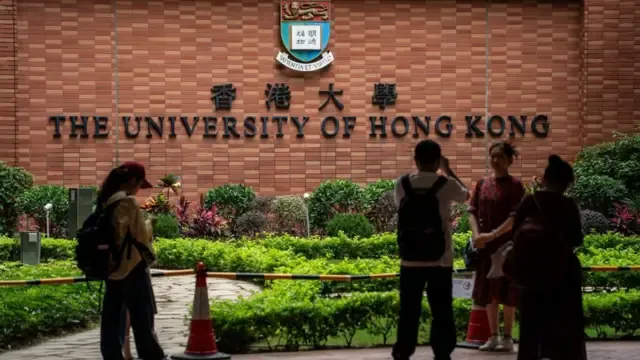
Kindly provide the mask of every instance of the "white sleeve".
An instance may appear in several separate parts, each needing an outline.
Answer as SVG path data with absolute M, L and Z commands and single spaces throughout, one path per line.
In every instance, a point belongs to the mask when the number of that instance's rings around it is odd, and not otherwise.
M 442 189 L 443 193 L 443 199 L 457 203 L 464 203 L 468 198 L 469 191 L 466 187 L 455 179 L 450 177 L 443 187 Z
M 397 208 L 400 206 L 400 203 L 405 194 L 403 187 L 402 188 L 401 178 L 397 178 L 395 185 L 394 194 L 394 200 Z

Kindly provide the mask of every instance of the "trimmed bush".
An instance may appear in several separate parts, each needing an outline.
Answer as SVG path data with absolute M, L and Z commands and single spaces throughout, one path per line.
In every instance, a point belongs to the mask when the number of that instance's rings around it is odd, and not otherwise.
M 590 210 L 584 210 L 580 212 L 581 218 L 582 230 L 584 234 L 602 234 L 607 232 L 609 228 L 610 221 L 602 214 L 598 212 Z
M 274 207 L 276 229 L 278 233 L 286 233 L 296 235 L 306 234 L 306 206 L 303 197 L 290 195 L 291 196 L 283 196 L 275 198 Z
M 267 218 L 263 213 L 256 211 L 250 211 L 238 217 L 235 223 L 234 230 L 236 235 L 248 237 L 253 237 L 267 230 L 269 224 Z
M 386 273 L 398 273 L 400 269 L 400 263 L 397 258 L 385 256 L 378 259 L 347 259 L 338 261 L 319 258 L 317 259 L 291 262 L 275 269 L 276 273 L 344 275 L 346 274 L 357 275 L 377 274 Z M 322 295 L 342 294 L 367 291 L 388 291 L 397 290 L 399 285 L 398 278 L 393 278 L 368 280 L 361 280 L 349 282 L 341 281 L 324 281 L 315 283 L 314 288 L 316 293 Z M 268 281 L 265 286 L 270 287 L 281 282 L 280 286 L 289 287 L 293 287 L 291 291 L 296 292 L 296 282 Z
M 586 147 L 578 154 L 574 168 L 578 177 L 587 176 L 605 175 L 620 181 L 630 192 L 634 194 L 640 191 L 640 134 L 634 134 L 620 137 L 611 142 Z
M 357 332 L 363 332 L 378 338 L 376 344 L 387 344 L 396 326 L 399 307 L 398 291 L 365 293 L 354 293 L 347 297 L 329 298 L 317 296 L 307 283 L 298 283 L 298 291 L 293 293 L 290 288 L 268 290 L 237 302 L 227 301 L 217 301 L 211 308 L 212 316 L 216 322 L 216 334 L 219 338 L 218 345 L 221 351 L 237 353 L 250 351 L 251 345 L 257 343 L 266 344 L 270 350 L 283 349 L 296 351 L 301 348 L 321 348 L 332 338 L 342 338 L 348 347 Z M 584 304 L 587 328 L 595 329 L 599 338 L 611 337 L 616 338 L 633 336 L 640 328 L 640 322 L 630 320 L 640 317 L 640 292 L 634 291 L 627 293 L 601 294 L 587 294 L 584 298 Z M 456 329 L 459 339 L 465 336 L 471 304 L 469 300 L 455 299 L 454 304 L 454 314 Z M 420 343 L 426 343 L 431 314 L 424 298 L 423 307 Z M 613 335 L 606 332 L 613 327 Z
M 614 179 L 605 175 L 580 176 L 570 190 L 570 195 L 577 201 L 581 208 L 596 211 L 605 214 L 609 214 L 613 208 L 613 204 L 617 202 L 623 202 L 628 195 L 627 190 L 622 181 Z
M 250 206 L 250 211 L 255 211 L 267 215 L 272 214 L 275 210 L 275 197 L 269 196 L 257 196 L 252 202 Z
M 12 235 L 16 227 L 19 214 L 17 207 L 18 200 L 26 190 L 33 186 L 33 178 L 31 174 L 22 168 L 8 166 L 5 162 L 0 161 L 0 187 L 0 235 Z
M 360 213 L 366 206 L 366 200 L 363 189 L 359 185 L 347 180 L 333 180 L 324 182 L 314 190 L 309 199 L 309 212 L 311 225 L 315 228 L 321 229 L 325 228 L 329 220 L 337 213 Z
M 397 228 L 397 207 L 395 203 L 394 195 L 394 191 L 387 191 L 379 197 L 377 201 L 372 205 L 367 214 L 367 216 L 375 228 L 378 233 L 386 232 L 395 232 Z M 396 221 L 394 222 L 395 217 Z
M 232 242 L 214 242 L 207 240 L 183 239 L 161 239 L 156 242 L 156 248 L 160 254 L 163 251 L 190 253 L 191 260 L 182 268 L 192 268 L 200 250 L 200 256 L 208 247 L 223 248 L 230 253 L 239 247 L 260 248 L 259 253 L 269 250 L 283 251 L 288 255 L 293 254 L 309 259 L 315 259 L 320 258 L 332 260 L 353 259 L 377 259 L 385 256 L 398 257 L 396 234 L 384 233 L 361 239 L 355 239 L 342 235 L 334 237 L 297 237 L 289 235 L 281 235 L 267 234 L 255 239 L 242 239 Z M 622 250 L 629 250 L 640 253 L 640 236 L 628 237 L 615 233 L 586 235 L 583 247 L 577 251 L 581 254 L 595 254 L 605 250 L 617 251 Z M 66 260 L 73 259 L 75 250 L 75 240 L 42 239 L 42 260 Z M 0 262 L 17 260 L 19 252 L 19 245 L 16 240 L 6 237 L 0 237 Z M 453 242 L 455 257 L 461 259 L 464 248 L 471 234 L 471 232 L 453 234 Z M 171 261 L 160 266 L 170 266 L 174 268 L 181 268 L 179 263 Z M 614 265 L 615 263 L 599 263 L 593 262 L 592 265 Z
M 276 268 L 286 265 L 292 266 L 306 260 L 290 251 L 275 249 L 270 249 L 252 242 L 247 241 L 234 244 L 204 240 L 182 239 L 157 239 L 154 244 L 158 259 L 157 267 L 165 269 L 185 269 L 194 268 L 199 261 L 204 262 L 209 271 L 226 272 L 273 272 Z
M 308 238 L 290 236 L 286 235 L 282 236 L 269 235 L 252 241 L 256 244 L 272 249 L 287 250 L 306 258 L 311 259 L 323 258 L 327 259 L 340 260 L 347 258 L 351 259 L 366 258 L 374 259 L 386 256 L 397 256 L 398 252 L 395 234 L 376 234 L 369 238 L 363 239 L 352 239 L 344 235 L 339 235 L 335 237 L 328 237 L 322 238 L 315 236 Z
M 330 236 L 336 236 L 342 231 L 346 236 L 351 237 L 366 238 L 371 236 L 374 234 L 375 230 L 373 226 L 364 215 L 358 214 L 336 214 L 327 225 L 327 234 Z
M 66 236 L 68 221 L 69 202 L 68 201 L 68 189 L 62 186 L 56 185 L 44 185 L 36 186 L 27 190 L 19 197 L 17 206 L 20 211 L 34 218 L 41 232 L 46 232 L 46 212 L 43 207 L 50 202 L 54 206 L 50 213 L 50 233 L 56 237 L 62 237 Z
M 227 219 L 234 220 L 249 210 L 256 196 L 254 190 L 250 187 L 240 184 L 225 184 L 225 185 L 211 189 L 204 195 L 204 202 L 205 208 L 209 209 L 215 204 L 221 216 Z
M 364 198 L 365 196 L 367 206 L 371 206 L 377 202 L 382 195 L 390 191 L 393 192 L 395 185 L 395 180 L 390 180 L 381 179 L 375 182 L 367 184 L 364 188 Z
M 74 240 L 43 238 L 41 242 L 41 261 L 45 262 L 51 260 L 73 260 L 75 256 L 75 251 L 76 241 Z M 12 238 L 0 237 L 0 267 L 3 262 L 19 261 L 19 256 L 20 246 L 19 242 Z
M 640 236 L 624 236 L 618 233 L 609 232 L 605 234 L 592 234 L 585 236 L 584 243 L 584 247 L 580 248 L 579 252 L 585 252 L 590 249 L 594 251 L 611 249 L 612 250 L 618 249 L 619 250 L 629 249 L 640 253 Z
M 180 226 L 178 220 L 174 215 L 166 214 L 161 214 L 156 217 L 156 220 L 153 231 L 155 237 L 172 238 L 178 238 L 181 236 L 180 231 Z
M 85 328 L 99 319 L 98 304 L 101 294 L 95 287 L 90 290 L 85 284 L 43 286 L 31 287 L 13 287 L 0 289 L 0 338 L 0 349 L 24 345 L 71 330 Z M 30 266 L 17 263 L 6 263 L 0 264 L 0 279 L 7 280 L 63 277 L 80 275 L 73 262 L 58 262 L 56 263 L 46 263 L 36 266 Z

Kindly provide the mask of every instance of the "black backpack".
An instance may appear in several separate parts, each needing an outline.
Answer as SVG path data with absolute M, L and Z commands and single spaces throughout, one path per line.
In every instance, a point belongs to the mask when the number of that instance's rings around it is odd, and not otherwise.
M 398 211 L 398 231 L 397 238 L 401 259 L 409 261 L 437 261 L 444 255 L 446 244 L 445 234 L 439 209 L 439 202 L 436 196 L 438 192 L 447 182 L 447 178 L 440 176 L 430 188 L 420 189 L 413 189 L 410 182 L 409 175 L 404 175 L 400 181 L 405 194 L 400 203 Z
M 114 231 L 111 220 L 114 211 L 119 201 L 116 201 L 103 209 L 96 209 L 85 221 L 77 233 L 76 258 L 78 268 L 82 271 L 86 278 L 92 280 L 107 280 L 110 275 L 119 268 L 125 250 L 129 248 L 129 257 L 131 249 L 130 242 L 126 240 L 131 237 L 127 235 L 125 241 L 119 249 L 116 245 L 114 237 Z

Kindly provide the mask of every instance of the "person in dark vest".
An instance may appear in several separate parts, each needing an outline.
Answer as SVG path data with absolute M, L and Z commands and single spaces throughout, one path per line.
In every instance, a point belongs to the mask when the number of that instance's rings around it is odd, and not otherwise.
M 440 146 L 432 140 L 423 140 L 416 145 L 414 156 L 417 171 L 404 176 L 397 180 L 395 187 L 395 203 L 399 206 L 398 235 L 401 259 L 400 282 L 400 310 L 396 343 L 392 351 L 393 360 L 407 360 L 414 353 L 417 341 L 423 293 L 426 287 L 427 296 L 433 319 L 431 324 L 430 341 L 436 360 L 449 360 L 456 344 L 456 334 L 452 303 L 453 246 L 450 213 L 451 202 L 462 203 L 468 200 L 470 193 L 450 167 L 448 159 L 442 156 Z M 413 219 L 414 229 L 420 223 L 434 223 L 436 236 L 422 230 L 413 233 L 410 224 Z
M 475 304 L 486 308 L 491 337 L 479 350 L 484 351 L 513 351 L 512 328 L 515 318 L 515 311 L 517 303 L 517 290 L 514 283 L 504 276 L 493 279 L 487 279 L 492 264 L 491 257 L 502 245 L 512 240 L 513 217 L 517 208 L 525 194 L 524 186 L 519 179 L 509 174 L 509 168 L 518 154 L 514 146 L 507 142 L 497 142 L 490 147 L 491 165 L 494 175 L 481 179 L 477 184 L 469 208 L 469 222 L 473 234 L 474 244 L 478 250 L 474 288 L 472 296 Z M 504 306 L 503 312 L 504 322 L 504 336 L 500 339 L 499 332 L 499 304 Z
M 548 232 L 555 241 L 549 247 L 537 252 L 546 257 L 548 263 L 553 262 L 559 266 L 552 279 L 541 279 L 544 284 L 554 284 L 544 288 L 521 288 L 519 305 L 520 319 L 520 337 L 518 360 L 537 360 L 543 358 L 554 360 L 587 360 L 584 332 L 585 324 L 582 299 L 582 275 L 581 264 L 572 249 L 583 244 L 583 236 L 579 209 L 575 202 L 563 194 L 574 180 L 573 170 L 569 164 L 556 155 L 551 155 L 545 170 L 541 189 L 526 197 L 516 211 L 514 222 L 515 242 L 522 238 L 518 236 L 526 228 L 526 224 L 533 219 L 543 227 L 549 227 Z M 518 272 L 530 277 L 541 277 L 540 272 L 533 268 L 520 268 Z M 562 257 L 559 262 L 556 256 L 551 256 L 552 252 Z M 535 261 L 544 262 L 544 257 Z

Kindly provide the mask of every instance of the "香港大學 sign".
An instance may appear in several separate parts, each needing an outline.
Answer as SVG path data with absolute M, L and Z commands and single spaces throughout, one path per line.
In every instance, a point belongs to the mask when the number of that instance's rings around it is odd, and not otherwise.
M 531 132 L 535 137 L 542 138 L 547 136 L 549 129 L 549 120 L 547 115 L 538 114 L 531 116 L 508 116 L 494 115 L 486 119 L 479 115 L 468 115 L 457 124 L 450 115 L 429 116 L 421 115 L 402 116 L 366 116 L 364 120 L 355 116 L 330 115 L 317 118 L 306 116 L 230 116 L 123 116 L 115 120 L 122 123 L 124 135 L 132 139 L 144 136 L 148 138 L 157 137 L 175 138 L 180 135 L 191 137 L 236 139 L 241 138 L 281 138 L 290 132 L 286 127 L 292 127 L 297 138 L 304 138 L 306 129 L 309 123 L 318 121 L 320 125 L 320 133 L 326 138 L 342 137 L 349 138 L 358 130 L 363 129 L 370 138 L 385 138 L 391 136 L 395 138 L 411 137 L 415 138 L 428 137 L 433 134 L 443 138 L 449 138 L 459 126 L 467 138 L 488 137 L 500 138 L 506 135 L 513 137 Z M 48 121 L 53 127 L 53 138 L 60 138 L 65 131 L 72 138 L 107 138 L 111 133 L 110 118 L 106 116 L 86 115 L 60 115 L 49 117 Z
M 289 55 L 281 51 L 276 56 L 277 61 L 288 68 L 296 71 L 307 72 L 319 70 L 325 67 L 334 61 L 334 55 L 329 51 L 323 53 L 329 42 L 331 31 L 331 23 L 332 5 L 331 1 L 288 1 L 282 0 L 280 10 L 280 31 L 282 42 Z
M 409 136 L 416 138 L 427 137 L 433 134 L 440 137 L 447 138 L 451 136 L 456 128 L 462 127 L 466 137 L 501 137 L 507 134 L 512 137 L 530 132 L 536 137 L 546 137 L 550 126 L 548 116 L 544 114 L 522 115 L 493 115 L 486 118 L 481 115 L 470 114 L 456 122 L 451 115 L 442 114 L 435 116 L 420 114 L 387 116 L 383 115 L 367 116 L 359 116 L 335 114 L 311 116 L 305 115 L 228 115 L 223 116 L 211 115 L 123 116 L 115 120 L 123 123 L 124 135 L 128 138 L 136 138 L 142 135 L 148 138 L 161 137 L 175 138 L 180 134 L 190 137 L 199 135 L 205 138 L 254 138 L 285 137 L 285 126 L 294 127 L 296 137 L 304 139 L 306 126 L 311 122 L 319 122 L 321 134 L 328 139 L 338 136 L 348 138 L 363 126 L 371 138 L 384 138 L 390 135 L 397 138 Z M 70 137 L 89 138 L 107 138 L 114 127 L 109 126 L 110 117 L 95 115 L 55 115 L 49 117 L 49 121 L 54 127 L 54 138 L 59 138 L 66 129 Z M 266 111 L 276 110 L 289 111 L 292 99 L 292 92 L 288 85 L 281 83 L 268 83 L 264 89 Z M 232 105 L 238 96 L 237 90 L 232 83 L 213 85 L 210 89 L 214 110 L 232 111 Z M 398 97 L 396 83 L 375 83 L 370 102 L 382 111 L 390 106 L 394 106 Z M 329 83 L 328 88 L 319 90 L 317 94 L 325 99 L 318 108 L 318 112 L 323 111 L 331 102 L 339 112 L 345 108 L 339 98 L 345 91 L 336 87 L 334 83 Z

